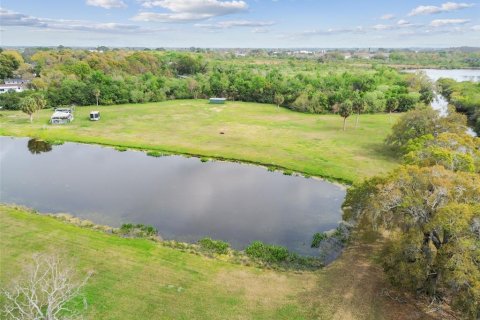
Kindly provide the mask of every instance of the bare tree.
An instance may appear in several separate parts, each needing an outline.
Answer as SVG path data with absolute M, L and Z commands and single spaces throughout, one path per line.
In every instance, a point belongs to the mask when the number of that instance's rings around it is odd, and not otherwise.
M 58 255 L 36 254 L 33 257 L 33 263 L 27 267 L 22 277 L 13 283 L 10 289 L 1 289 L 5 302 L 3 312 L 7 319 L 18 320 L 35 320 L 39 319 L 46 320 L 71 319 L 78 317 L 78 313 L 68 308 L 67 303 L 79 295 L 82 288 L 91 276 L 91 272 L 84 278 L 80 280 L 72 266 L 66 263 Z M 86 309 L 86 302 L 84 299 L 84 305 Z
M 285 99 L 283 95 L 279 94 L 276 93 L 274 96 L 274 102 L 277 106 L 278 109 L 282 103 L 283 105 L 283 103 Z

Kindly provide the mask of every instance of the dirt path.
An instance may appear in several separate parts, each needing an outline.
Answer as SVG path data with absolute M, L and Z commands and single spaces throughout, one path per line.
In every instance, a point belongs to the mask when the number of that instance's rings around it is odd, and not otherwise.
M 381 268 L 374 260 L 374 256 L 379 250 L 380 244 L 354 243 L 345 250 L 342 257 L 320 272 L 317 282 L 313 289 L 301 295 L 300 299 L 312 312 L 311 317 L 317 319 L 333 319 L 337 320 L 364 319 L 405 319 L 409 320 L 426 319 L 448 319 L 449 315 L 423 311 L 428 309 L 424 303 L 416 302 L 409 297 L 401 294 L 395 290 L 389 285 Z

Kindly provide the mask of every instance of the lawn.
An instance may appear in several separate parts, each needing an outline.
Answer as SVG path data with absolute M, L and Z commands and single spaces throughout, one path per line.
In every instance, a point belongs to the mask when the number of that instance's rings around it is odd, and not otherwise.
M 42 139 L 70 141 L 136 148 L 236 160 L 274 166 L 307 174 L 350 183 L 390 170 L 397 164 L 397 160 L 384 148 L 383 141 L 396 117 L 383 114 L 361 115 L 358 129 L 354 128 L 355 117 L 349 118 L 347 130 L 342 132 L 342 118 L 337 115 L 320 115 L 304 114 L 266 104 L 235 102 L 229 102 L 225 105 L 210 105 L 204 100 L 177 100 L 158 103 L 105 106 L 77 107 L 74 122 L 64 126 L 52 126 L 47 123 L 53 110 L 43 110 L 36 114 L 33 124 L 29 123 L 28 116 L 18 111 L 0 111 L 0 135 L 37 137 Z M 101 120 L 97 122 L 89 121 L 88 115 L 90 110 L 101 110 Z
M 22 274 L 22 267 L 34 253 L 52 251 L 62 253 L 64 257 L 75 262 L 79 273 L 94 272 L 83 291 L 89 305 L 85 315 L 87 319 L 344 319 L 399 319 L 407 316 L 411 319 L 430 319 L 409 303 L 399 303 L 380 294 L 383 288 L 388 288 L 382 273 L 372 261 L 372 255 L 379 251 L 364 242 L 360 245 L 351 245 L 340 258 L 327 268 L 312 272 L 279 272 L 234 264 L 179 251 L 148 240 L 128 239 L 94 230 L 78 227 L 51 217 L 31 213 L 25 209 L 0 204 L 0 287 L 7 287 L 11 281 Z

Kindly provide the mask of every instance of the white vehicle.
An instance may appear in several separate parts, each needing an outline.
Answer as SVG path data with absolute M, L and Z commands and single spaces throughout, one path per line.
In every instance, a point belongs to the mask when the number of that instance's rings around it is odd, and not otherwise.
M 96 121 L 100 120 L 100 112 L 98 111 L 91 111 L 90 114 L 90 120 L 92 121 Z

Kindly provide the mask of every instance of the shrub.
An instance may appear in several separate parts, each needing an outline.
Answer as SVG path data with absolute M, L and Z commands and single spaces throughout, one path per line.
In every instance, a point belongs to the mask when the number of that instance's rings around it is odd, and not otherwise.
M 132 224 L 128 223 L 130 224 L 122 224 L 122 225 L 119 230 L 119 233 L 125 236 L 131 237 L 144 238 L 156 236 L 158 232 L 158 230 L 152 226 L 148 225 L 138 224 Z
M 319 233 L 315 233 L 313 236 L 312 242 L 311 244 L 311 248 L 319 248 L 322 241 L 326 239 L 327 237 L 327 235 L 325 233 L 321 232 Z
M 259 259 L 268 262 L 280 262 L 285 261 L 289 258 L 290 254 L 287 248 L 280 246 L 264 244 L 263 242 L 259 241 L 253 241 L 245 250 L 246 254 L 253 258 Z
M 157 157 L 161 157 L 166 155 L 165 154 L 158 151 L 148 151 L 147 154 L 147 156 Z
M 198 243 L 202 248 L 203 249 L 219 254 L 227 254 L 230 247 L 230 245 L 226 242 L 219 240 L 214 240 L 208 237 L 207 237 L 198 241 Z

